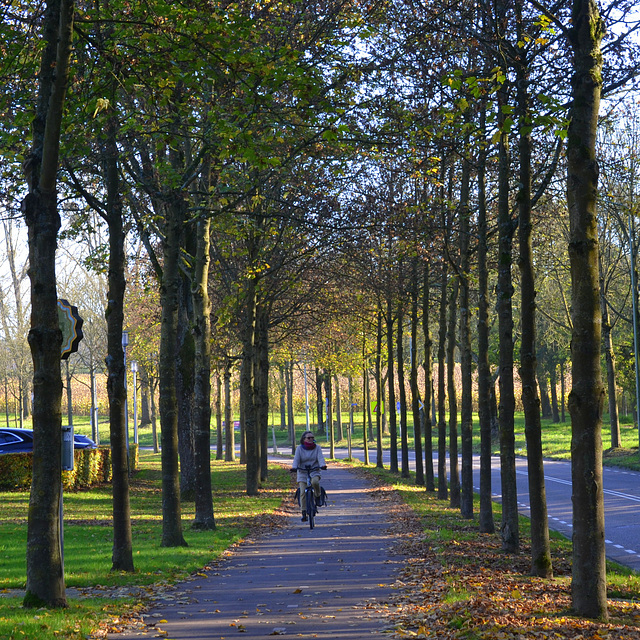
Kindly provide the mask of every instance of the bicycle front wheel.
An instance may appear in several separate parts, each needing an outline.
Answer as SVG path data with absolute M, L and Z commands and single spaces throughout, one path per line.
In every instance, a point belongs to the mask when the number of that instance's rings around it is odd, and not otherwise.
M 308 520 L 310 529 L 313 529 L 315 524 L 315 516 L 317 512 L 314 492 L 312 489 L 307 491 L 306 498 L 306 507 Z

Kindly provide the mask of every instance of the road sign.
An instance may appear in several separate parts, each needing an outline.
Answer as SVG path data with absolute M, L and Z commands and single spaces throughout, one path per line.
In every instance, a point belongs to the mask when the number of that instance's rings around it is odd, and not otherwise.
M 79 316 L 77 307 L 72 305 L 66 299 L 57 299 L 58 309 L 59 325 L 63 335 L 61 350 L 61 359 L 65 360 L 72 353 L 77 351 L 79 343 L 83 337 L 82 327 L 83 323 L 83 319 Z

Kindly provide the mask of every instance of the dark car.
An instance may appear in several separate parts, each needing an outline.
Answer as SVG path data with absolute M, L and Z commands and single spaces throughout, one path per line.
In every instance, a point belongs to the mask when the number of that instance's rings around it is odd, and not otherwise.
M 33 431 L 30 429 L 8 428 L 0 428 L 0 454 L 30 452 L 33 450 Z M 96 448 L 96 444 L 91 438 L 78 434 L 74 434 L 74 449 Z

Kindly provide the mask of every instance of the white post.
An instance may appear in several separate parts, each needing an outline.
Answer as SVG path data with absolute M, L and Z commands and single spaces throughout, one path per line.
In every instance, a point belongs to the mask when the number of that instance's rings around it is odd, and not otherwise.
M 125 426 L 126 440 L 127 460 L 129 466 L 129 439 L 128 416 L 127 387 L 127 377 L 126 354 L 126 348 L 129 343 L 129 331 L 122 331 L 122 344 L 124 356 L 124 377 L 125 399 Z
M 137 399 L 137 378 L 138 366 L 137 361 L 131 361 L 131 370 L 133 374 L 133 389 L 134 411 L 134 442 L 137 446 L 138 442 L 138 432 Z

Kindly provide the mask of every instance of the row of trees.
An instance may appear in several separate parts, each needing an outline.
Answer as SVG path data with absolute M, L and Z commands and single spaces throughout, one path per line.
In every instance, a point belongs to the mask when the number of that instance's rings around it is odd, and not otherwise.
M 163 546 L 183 545 L 179 469 L 193 470 L 197 527 L 215 527 L 210 480 L 211 369 L 218 365 L 226 375 L 239 362 L 248 493 L 255 494 L 266 475 L 269 363 L 305 359 L 318 366 L 318 383 L 339 372 L 375 378 L 375 400 L 413 411 L 418 479 L 434 489 L 430 435 L 438 433 L 438 490 L 471 519 L 472 370 L 477 367 L 480 432 L 482 436 L 481 529 L 492 530 L 488 474 L 493 376 L 498 376 L 503 509 L 500 531 L 505 552 L 519 549 L 513 420 L 515 406 L 514 293 L 519 284 L 519 370 L 525 414 L 532 508 L 532 571 L 551 576 L 541 451 L 537 356 L 561 360 L 571 333 L 574 524 L 573 603 L 578 614 L 606 617 L 600 435 L 603 397 L 600 355 L 603 309 L 623 313 L 613 269 L 601 288 L 597 206 L 596 136 L 601 91 L 624 87 L 636 74 L 633 42 L 626 36 L 630 7 L 619 1 L 602 8 L 587 0 L 541 6 L 536 2 L 362 3 L 339 0 L 293 2 L 79 2 L 52 0 L 41 8 L 29 2 L 2 2 L 3 81 L 1 126 L 8 213 L 20 207 L 28 228 L 31 293 L 30 347 L 33 361 L 35 450 L 29 527 L 26 604 L 66 604 L 56 525 L 60 463 L 45 454 L 60 444 L 62 386 L 56 306 L 56 249 L 64 213 L 65 235 L 92 249 L 86 261 L 107 279 L 106 320 L 110 436 L 114 469 L 114 570 L 134 570 L 126 458 L 124 356 L 121 343 L 129 272 L 129 324 L 138 324 L 150 358 L 158 351 L 163 485 Z M 395 411 L 389 411 L 391 469 L 408 475 L 407 429 L 398 430 Z M 535 301 L 567 292 L 553 286 L 571 273 L 570 311 L 560 319 Z M 437 426 L 420 407 L 431 398 L 433 361 L 437 380 Z M 610 227 L 605 246 L 622 251 L 620 226 Z M 26 122 L 32 126 L 32 149 L 20 156 Z M 452 373 L 459 358 L 462 380 L 459 404 Z M 630 182 L 611 170 L 612 194 Z M 27 189 L 15 179 L 18 162 L 26 175 Z M 97 226 L 105 229 L 105 242 L 95 243 Z M 424 365 L 424 386 L 418 385 L 418 365 Z M 615 27 L 605 41 L 604 21 Z M 134 237 L 145 251 L 130 251 Z M 447 487 L 446 449 L 451 460 Z M 408 329 L 411 353 L 404 353 Z

